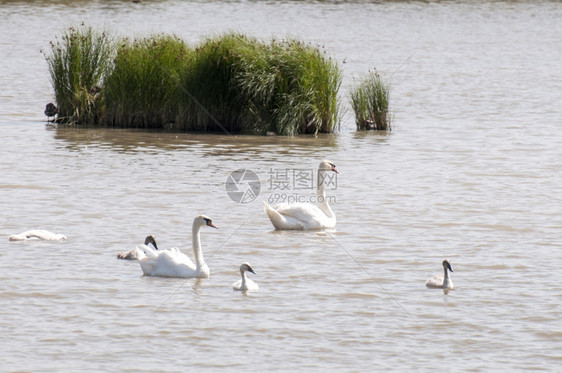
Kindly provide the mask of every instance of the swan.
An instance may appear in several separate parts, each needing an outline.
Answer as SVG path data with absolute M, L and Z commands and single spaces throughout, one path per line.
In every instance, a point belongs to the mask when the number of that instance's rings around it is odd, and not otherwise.
M 140 259 L 145 256 L 145 251 L 144 247 L 150 245 L 156 250 L 159 250 L 153 235 L 150 235 L 145 238 L 144 245 L 141 245 L 141 247 L 136 247 L 136 248 L 126 252 L 121 252 L 117 254 L 117 259 L 130 260 L 136 260 Z
M 448 271 L 454 272 L 448 259 L 444 259 L 442 263 L 444 271 L 444 276 L 436 275 L 426 281 L 426 285 L 428 288 L 449 289 L 454 289 L 454 285 L 451 279 Z
M 292 204 L 284 203 L 272 207 L 264 201 L 264 209 L 276 230 L 304 230 L 329 228 L 334 228 L 336 224 L 336 217 L 329 205 L 326 197 L 325 188 L 325 180 L 327 172 L 332 172 L 339 173 L 336 168 L 335 164 L 327 160 L 323 160 L 319 165 L 317 179 L 317 198 L 318 206 L 308 203 L 296 203 Z
M 147 246 L 144 247 L 145 251 L 144 256 L 139 261 L 142 271 L 145 276 L 173 277 L 196 278 L 206 278 L 210 276 L 210 271 L 204 260 L 201 247 L 200 234 L 201 227 L 208 226 L 218 229 L 212 222 L 210 218 L 204 215 L 200 215 L 194 219 L 192 227 L 192 243 L 195 261 L 195 264 L 184 254 L 177 248 L 156 251 Z
M 9 240 L 12 241 L 38 240 L 54 241 L 59 240 L 65 240 L 68 238 L 62 234 L 58 234 L 45 230 L 29 230 L 22 233 L 14 235 L 9 236 Z
M 250 272 L 256 274 L 252 268 L 249 263 L 245 262 L 241 264 L 240 268 L 241 280 L 239 280 L 233 284 L 233 290 L 244 291 L 257 291 L 259 288 L 258 284 L 251 280 L 252 279 L 247 279 L 246 272 Z

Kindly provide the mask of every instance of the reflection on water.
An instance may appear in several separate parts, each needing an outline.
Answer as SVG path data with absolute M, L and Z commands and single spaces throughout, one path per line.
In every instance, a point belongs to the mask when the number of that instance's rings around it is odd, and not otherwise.
M 296 137 L 274 136 L 260 136 L 209 134 L 138 130 L 130 129 L 87 128 L 59 126 L 53 129 L 55 139 L 65 141 L 67 150 L 79 150 L 85 147 L 91 147 L 108 148 L 115 151 L 124 152 L 144 151 L 148 149 L 156 149 L 169 151 L 184 150 L 190 150 L 194 148 L 206 149 L 208 155 L 237 155 L 246 153 L 255 154 L 259 150 L 270 150 L 281 154 L 292 152 L 320 152 L 337 146 L 338 136 L 334 134 L 305 135 Z

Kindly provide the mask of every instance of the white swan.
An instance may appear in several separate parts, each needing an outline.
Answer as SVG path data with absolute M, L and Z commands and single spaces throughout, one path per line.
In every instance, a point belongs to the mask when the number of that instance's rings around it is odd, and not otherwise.
M 201 247 L 200 234 L 200 228 L 206 225 L 215 228 L 217 228 L 207 216 L 201 215 L 194 219 L 192 227 L 192 245 L 194 253 L 195 264 L 184 254 L 177 248 L 156 251 L 147 246 L 144 247 L 146 251 L 144 257 L 139 260 L 142 271 L 145 276 L 173 277 L 196 278 L 206 278 L 210 276 L 210 271 L 204 260 Z
M 117 254 L 117 259 L 130 260 L 137 260 L 142 259 L 145 255 L 146 249 L 143 247 L 151 245 L 154 250 L 159 250 L 155 240 L 154 236 L 150 235 L 145 238 L 144 245 L 141 245 L 141 247 L 134 247 L 136 248 L 126 252 L 121 252 Z
M 426 285 L 428 288 L 449 289 L 454 289 L 454 285 L 452 280 L 448 271 L 454 272 L 449 261 L 450 260 L 445 259 L 442 263 L 444 270 L 444 276 L 436 275 L 426 281 Z
M 326 229 L 334 228 L 336 224 L 336 217 L 329 205 L 327 200 L 325 191 L 326 177 L 327 172 L 338 172 L 334 163 L 325 160 L 320 163 L 317 178 L 317 197 L 318 207 L 309 203 L 296 203 L 292 204 L 284 203 L 272 207 L 264 201 L 264 209 L 276 230 L 306 230 L 328 228 Z
M 59 240 L 65 240 L 68 238 L 62 234 L 58 234 L 45 230 L 29 230 L 22 233 L 14 235 L 9 236 L 9 240 L 12 241 L 38 240 L 54 241 Z
M 245 262 L 241 264 L 240 268 L 241 280 L 239 280 L 233 284 L 233 290 L 244 291 L 257 291 L 259 288 L 258 284 L 251 280 L 252 279 L 247 279 L 246 272 L 250 272 L 256 274 L 252 268 L 249 263 Z

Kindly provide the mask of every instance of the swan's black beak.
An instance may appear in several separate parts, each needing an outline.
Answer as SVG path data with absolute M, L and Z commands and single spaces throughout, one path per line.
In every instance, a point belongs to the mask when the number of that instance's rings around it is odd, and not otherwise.
M 256 272 L 250 267 L 248 267 L 248 271 L 254 274 L 256 274 Z
M 156 250 L 160 250 L 159 249 L 155 241 L 152 242 Z

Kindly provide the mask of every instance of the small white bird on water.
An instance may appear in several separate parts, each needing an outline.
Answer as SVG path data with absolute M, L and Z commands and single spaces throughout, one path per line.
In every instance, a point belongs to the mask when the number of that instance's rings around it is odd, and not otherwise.
M 37 240 L 54 241 L 61 240 L 65 240 L 68 238 L 64 235 L 55 233 L 45 230 L 29 230 L 22 233 L 14 235 L 9 236 L 9 241 L 16 241 Z
M 247 278 L 246 272 L 250 272 L 256 274 L 252 268 L 249 263 L 245 262 L 241 264 L 240 268 L 241 280 L 239 280 L 233 284 L 233 290 L 244 291 L 257 291 L 259 288 L 258 284 L 252 280 Z
M 452 280 L 450 277 L 449 271 L 454 272 L 448 259 L 444 259 L 442 263 L 444 270 L 444 276 L 437 275 L 427 280 L 426 285 L 428 288 L 447 289 L 454 289 L 454 285 Z

